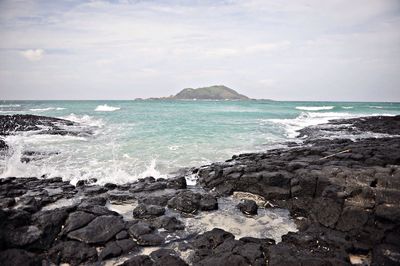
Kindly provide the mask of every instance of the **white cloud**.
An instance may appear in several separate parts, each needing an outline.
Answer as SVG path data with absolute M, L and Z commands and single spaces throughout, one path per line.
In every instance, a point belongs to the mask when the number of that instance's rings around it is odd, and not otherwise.
M 30 61 L 40 61 L 42 58 L 44 54 L 44 50 L 42 49 L 31 49 L 23 51 L 21 53 L 22 56 Z

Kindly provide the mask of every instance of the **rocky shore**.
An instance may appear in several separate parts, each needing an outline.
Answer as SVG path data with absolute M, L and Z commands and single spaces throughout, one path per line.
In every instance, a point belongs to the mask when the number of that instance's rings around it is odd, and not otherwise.
M 301 131 L 302 143 L 288 143 L 287 148 L 234 156 L 229 161 L 183 170 L 167 180 L 148 177 L 135 182 L 122 185 L 109 183 L 102 186 L 96 184 L 96 180 L 81 180 L 75 186 L 58 178 L 21 178 L 11 177 L 0 179 L 0 261 L 2 265 L 57 265 L 63 263 L 74 265 L 299 265 L 400 265 L 400 129 L 400 116 L 392 117 L 375 117 L 333 121 L 329 124 L 307 128 Z M 242 201 L 231 207 L 244 219 L 252 219 L 264 214 L 260 210 L 288 209 L 299 231 L 286 233 L 281 239 L 246 237 L 236 238 L 233 232 L 217 228 L 200 233 L 190 230 L 186 221 L 200 216 L 207 217 L 222 208 L 221 201 L 243 192 Z M 32 130 L 26 120 L 46 121 L 46 130 L 52 133 L 79 134 L 59 126 L 67 122 L 29 116 L 2 127 L 9 130 L 0 130 L 2 135 L 13 134 L 17 130 L 24 131 L 24 127 L 15 127 L 19 123 L 26 124 L 26 130 Z M 197 178 L 197 186 L 188 186 L 186 181 L 189 176 Z M 339 134 L 343 135 L 344 130 L 352 139 L 334 138 Z M 379 138 L 366 138 L 366 133 L 378 134 Z

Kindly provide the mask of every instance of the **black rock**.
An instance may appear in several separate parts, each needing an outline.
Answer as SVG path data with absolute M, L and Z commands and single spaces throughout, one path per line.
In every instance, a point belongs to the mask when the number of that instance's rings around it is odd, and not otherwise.
M 173 232 L 177 230 L 182 230 L 185 228 L 182 222 L 175 217 L 171 216 L 161 216 L 154 221 L 153 224 L 156 228 L 163 228 L 170 232 Z
M 43 231 L 41 230 L 36 226 L 23 226 L 15 229 L 9 230 L 6 231 L 5 236 L 4 235 L 5 240 L 10 247 L 23 247 L 36 242 L 40 240 L 43 234 Z
M 15 204 L 16 203 L 14 198 L 3 198 L 1 199 L 0 200 L 0 208 L 3 209 L 4 209 L 14 206 Z
M 122 218 L 114 216 L 99 216 L 92 221 L 86 226 L 77 230 L 70 232 L 68 235 L 69 238 L 84 242 L 89 244 L 104 243 L 112 238 L 124 228 L 124 223 Z
M 156 233 L 152 232 L 154 233 L 140 235 L 137 239 L 138 244 L 142 246 L 158 246 L 163 244 L 164 242 L 164 238 L 160 235 L 157 233 Z
M 189 213 L 194 213 L 198 210 L 200 206 L 201 194 L 192 192 L 193 191 L 188 190 L 179 193 L 168 201 L 168 207 L 175 209 L 182 212 Z
M 167 186 L 168 188 L 179 189 L 186 189 L 187 187 L 187 185 L 186 180 L 184 176 L 178 176 L 180 177 L 170 178 L 167 181 Z
M 105 187 L 101 186 L 87 186 L 89 187 L 84 187 L 84 193 L 89 196 L 91 196 L 101 194 L 106 192 L 109 190 Z
M 349 231 L 354 229 L 358 229 L 362 228 L 367 221 L 368 219 L 368 214 L 367 210 L 364 210 L 360 208 L 356 207 L 349 206 L 344 208 L 336 226 L 336 228 L 342 231 Z
M 67 208 L 61 208 L 59 209 L 52 210 L 37 212 L 39 213 L 34 214 L 32 219 L 34 223 L 43 233 L 40 240 L 35 243 L 35 249 L 47 249 L 51 246 L 53 242 L 57 237 L 61 230 L 61 228 L 68 215 Z
M 255 201 L 251 200 L 245 200 L 247 199 L 243 200 L 237 205 L 237 206 L 239 210 L 243 213 L 247 215 L 256 215 L 257 213 L 258 207 Z
M 217 210 L 218 208 L 218 203 L 216 197 L 213 196 L 208 194 L 204 194 L 206 195 L 202 195 L 200 202 L 200 210 L 205 211 Z
M 108 242 L 99 255 L 99 257 L 102 261 L 103 260 L 119 256 L 122 252 L 122 249 L 118 246 L 116 242 L 115 241 L 113 242 Z
M 86 225 L 93 220 L 96 216 L 92 214 L 80 211 L 78 211 L 70 214 L 65 223 L 64 227 L 62 231 L 62 234 L 67 234 L 72 231 L 80 228 Z
M 97 260 L 97 253 L 95 248 L 87 245 L 83 243 L 75 241 L 67 241 L 65 242 L 61 242 L 54 246 L 49 250 L 48 255 L 52 262 L 58 264 L 64 263 L 68 263 L 72 265 L 79 265 L 84 262 L 92 262 Z
M 175 194 L 168 194 L 166 195 L 154 196 L 140 197 L 139 199 L 139 203 L 150 205 L 166 206 L 168 202 L 174 195 Z
M 84 198 L 81 202 L 80 207 L 94 206 L 95 205 L 101 206 L 105 206 L 107 202 L 107 198 L 103 196 L 95 196 L 97 197 L 92 197 Z
M 0 251 L 0 261 L 2 265 L 7 266 L 41 266 L 42 264 L 41 258 L 35 254 L 26 251 L 21 249 L 8 249 L 6 250 Z
M 129 252 L 133 252 L 138 250 L 138 245 L 131 239 L 125 239 L 121 240 L 117 240 L 116 243 L 121 249 L 122 250 L 122 254 L 128 253 Z
M 168 249 L 158 249 L 160 250 L 153 251 L 150 255 L 151 259 L 153 259 L 154 263 L 154 265 L 163 266 L 184 266 L 189 265 L 184 261 L 177 255 L 175 251 Z
M 117 234 L 116 234 L 115 238 L 118 240 L 125 239 L 129 237 L 129 233 L 128 235 L 127 231 L 124 230 L 122 231 Z
M 163 215 L 165 213 L 165 209 L 166 208 L 155 205 L 151 205 L 139 204 L 133 211 L 133 217 L 141 219 L 149 219 Z
M 381 265 L 391 265 L 395 266 L 396 265 L 400 265 L 400 248 L 393 245 L 383 244 L 374 247 L 372 256 L 373 260 L 371 261 L 373 261 L 372 265 L 376 266 Z
M 153 233 L 154 229 L 150 224 L 143 222 L 139 222 L 129 227 L 129 234 L 136 239 L 140 237 L 141 235 Z
M 118 213 L 114 211 L 109 210 L 108 208 L 104 206 L 88 205 L 79 205 L 77 209 L 78 211 L 82 211 L 95 215 L 95 216 L 108 215 L 118 216 Z
M 121 266 L 152 266 L 154 265 L 152 260 L 151 260 L 149 256 L 143 255 L 137 255 L 124 262 Z
M 213 249 L 228 239 L 234 239 L 234 236 L 230 233 L 218 228 L 217 228 L 212 229 L 212 230 L 200 235 L 195 238 L 192 244 L 195 248 L 200 249 Z
M 327 227 L 333 227 L 336 223 L 338 220 L 340 216 L 342 211 L 342 207 L 341 204 L 334 200 L 329 198 L 320 198 L 315 204 L 313 210 L 315 214 L 318 221 L 319 222 L 323 225 Z
M 117 188 L 117 185 L 112 183 L 107 183 L 103 186 L 109 190 L 113 190 L 113 189 Z

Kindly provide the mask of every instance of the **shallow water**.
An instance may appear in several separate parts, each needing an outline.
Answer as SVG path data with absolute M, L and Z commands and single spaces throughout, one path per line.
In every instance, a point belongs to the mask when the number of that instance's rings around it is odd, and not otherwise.
M 185 227 L 185 233 L 183 234 L 179 231 L 169 234 L 167 238 L 169 243 L 180 239 L 192 234 L 200 234 L 215 228 L 219 228 L 232 233 L 237 240 L 243 237 L 268 238 L 272 238 L 277 242 L 281 242 L 281 237 L 289 232 L 296 232 L 297 228 L 293 220 L 289 216 L 289 211 L 277 208 L 258 208 L 258 215 L 250 216 L 245 215 L 238 210 L 236 206 L 240 202 L 240 198 L 230 197 L 218 199 L 218 210 L 205 212 L 201 212 L 195 215 L 183 215 L 179 212 L 173 210 L 167 209 L 166 215 L 176 217 L 184 223 Z M 131 201 L 123 203 L 107 203 L 107 207 L 123 216 L 126 221 L 133 220 L 132 213 L 133 209 L 137 206 L 137 201 Z
M 107 182 L 121 183 L 130 182 L 142 177 L 149 176 L 161 177 L 182 167 L 199 166 L 216 161 L 223 161 L 238 153 L 260 151 L 281 146 L 281 143 L 295 138 L 298 130 L 307 126 L 324 123 L 331 119 L 357 117 L 361 116 L 386 114 L 391 115 L 400 114 L 400 103 L 278 102 L 265 101 L 2 101 L 0 105 L 0 114 L 26 113 L 63 118 L 82 123 L 76 130 L 91 131 L 94 135 L 70 136 L 36 135 L 31 131 L 15 136 L 10 136 L 4 139 L 12 148 L 9 153 L 1 155 L 0 164 L 0 177 L 13 176 L 60 176 L 73 183 L 81 179 L 97 178 L 103 184 Z M 20 161 L 23 151 L 37 151 L 53 154 L 26 164 Z

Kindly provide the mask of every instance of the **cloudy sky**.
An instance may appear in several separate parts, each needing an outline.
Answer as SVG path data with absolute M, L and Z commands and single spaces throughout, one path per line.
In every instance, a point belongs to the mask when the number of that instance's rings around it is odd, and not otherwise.
M 84 1 L 76 0 L 60 1 L 0 0 L 0 99 L 132 99 L 138 97 L 156 97 L 174 94 L 183 88 L 223 84 L 254 98 L 270 98 L 278 100 L 347 100 L 370 101 L 400 101 L 400 0 L 332 0 L 328 1 L 312 0 L 158 0 Z

